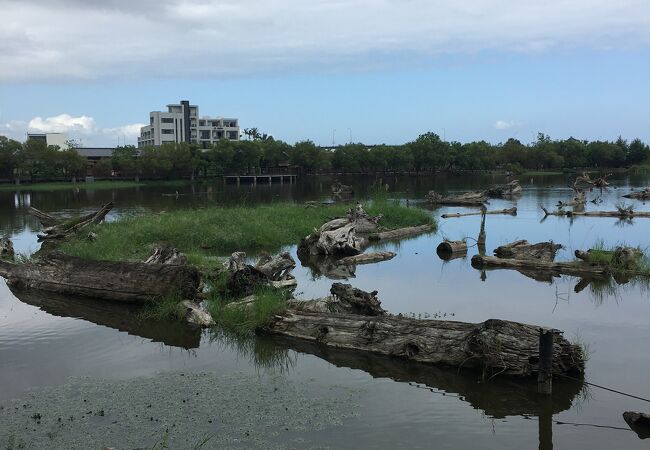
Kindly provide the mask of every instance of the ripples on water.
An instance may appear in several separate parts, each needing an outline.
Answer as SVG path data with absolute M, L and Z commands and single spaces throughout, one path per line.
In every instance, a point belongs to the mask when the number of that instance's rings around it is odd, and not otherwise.
M 17 300 L 0 281 L 0 401 L 22 396 L 27 388 L 62 385 L 71 375 L 123 379 L 175 370 L 207 371 L 211 373 L 260 375 L 271 372 L 296 381 L 312 380 L 321 388 L 340 385 L 362 389 L 359 414 L 336 427 L 309 433 L 309 440 L 342 448 L 443 448 L 548 448 L 551 440 L 557 448 L 643 448 L 642 441 L 626 429 L 594 428 L 590 424 L 627 428 L 620 415 L 625 410 L 647 410 L 646 404 L 602 391 L 588 391 L 574 383 L 556 383 L 552 402 L 542 403 L 532 388 L 505 380 L 479 384 L 475 375 L 403 363 L 366 355 L 327 351 L 317 346 L 269 338 L 243 340 L 221 332 L 194 332 L 174 324 L 142 323 L 132 312 L 103 304 L 76 303 L 48 296 Z M 392 261 L 358 267 L 349 282 L 364 290 L 377 290 L 385 308 L 392 312 L 476 322 L 495 317 L 559 328 L 571 340 L 577 336 L 590 347 L 591 357 L 587 364 L 587 380 L 648 397 L 646 343 L 650 337 L 650 302 L 643 286 L 627 285 L 603 292 L 588 288 L 578 293 L 573 290 L 578 280 L 564 277 L 549 283 L 534 281 L 514 271 L 487 271 L 485 278 L 468 263 L 477 248 L 471 248 L 466 258 L 442 262 L 434 251 L 440 240 L 478 236 L 480 216 L 440 219 L 438 233 L 384 246 L 398 254 Z M 169 188 L 139 188 L 110 191 L 0 192 L 0 231 L 11 236 L 18 252 L 29 253 L 39 248 L 35 237 L 40 225 L 25 212 L 30 205 L 46 210 L 79 215 L 110 199 L 117 204 L 110 221 L 121 215 L 219 204 L 262 203 L 280 199 L 297 201 L 327 199 L 331 178 L 304 178 L 298 185 L 243 187 L 194 185 L 182 189 L 182 198 L 163 196 Z M 516 203 L 518 216 L 487 216 L 487 251 L 519 238 L 535 242 L 550 239 L 565 246 L 557 259 L 571 259 L 574 249 L 586 249 L 602 238 L 608 245 L 623 243 L 646 248 L 649 219 L 637 219 L 631 224 L 608 218 L 548 218 L 542 221 L 540 205 L 551 206 L 572 196 L 564 177 L 539 177 L 523 180 L 524 193 Z M 473 177 L 385 178 L 395 198 L 421 199 L 429 189 L 452 191 L 478 189 L 503 179 L 480 176 Z M 310 298 L 327 294 L 332 280 L 301 265 L 295 269 L 301 297 Z M 611 210 L 629 186 L 645 186 L 647 178 L 612 177 L 612 188 L 603 195 L 603 203 L 587 209 Z M 366 197 L 374 180 L 350 179 L 361 196 Z M 511 201 L 493 200 L 489 209 L 510 208 Z M 586 425 L 549 425 L 551 414 L 555 420 Z M 462 208 L 443 208 L 431 211 L 434 216 Z M 649 206 L 633 200 L 638 210 L 650 210 Z

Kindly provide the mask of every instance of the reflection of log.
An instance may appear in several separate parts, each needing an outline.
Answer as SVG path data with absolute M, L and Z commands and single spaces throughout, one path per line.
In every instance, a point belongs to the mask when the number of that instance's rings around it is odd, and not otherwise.
M 395 252 L 384 251 L 380 252 L 364 253 L 357 255 L 342 258 L 337 261 L 337 264 L 345 265 L 356 264 L 367 264 L 385 261 L 389 260 L 396 256 Z
M 565 211 L 561 210 L 553 211 L 549 211 L 543 207 L 542 208 L 546 216 L 562 216 L 573 217 L 577 216 L 592 217 L 613 217 L 621 219 L 646 218 L 650 218 L 650 212 L 637 212 L 630 209 L 621 209 L 617 211 Z
M 109 202 L 101 207 L 99 210 L 76 219 L 70 219 L 59 223 L 44 230 L 45 234 L 38 235 L 39 241 L 55 239 L 61 239 L 66 237 L 89 225 L 100 223 L 111 210 L 114 206 L 113 202 Z
M 477 324 L 447 321 L 419 320 L 395 316 L 384 316 L 374 317 L 343 314 L 314 313 L 290 310 L 283 315 L 276 316 L 266 328 L 268 332 L 319 343 L 324 346 L 369 352 L 421 362 L 463 368 L 482 370 L 485 375 L 497 375 L 525 377 L 535 374 L 538 369 L 538 327 L 514 322 L 499 320 L 490 320 Z M 584 369 L 583 357 L 579 347 L 571 344 L 556 331 L 554 350 L 553 373 L 582 373 Z
M 477 269 L 508 269 L 528 271 L 537 271 L 551 273 L 557 275 L 569 275 L 581 277 L 605 277 L 609 275 L 610 271 L 607 267 L 599 265 L 592 265 L 581 261 L 567 262 L 553 262 L 541 260 L 528 260 L 510 259 L 477 255 L 473 255 L 471 262 L 472 266 Z
M 627 411 L 623 413 L 623 417 L 625 421 L 634 432 L 636 432 L 639 438 L 642 439 L 650 438 L 650 415 L 643 413 L 635 412 L 631 411 Z
M 463 213 L 449 213 L 440 215 L 443 218 L 455 218 L 467 216 L 481 215 L 484 213 L 481 211 L 475 211 L 477 212 Z M 517 208 L 515 207 L 506 209 L 489 211 L 483 212 L 486 214 L 501 214 L 517 216 Z
M 628 194 L 622 196 L 625 198 L 643 200 L 650 200 L 650 188 L 643 188 L 642 190 L 638 191 L 634 191 Z
M 454 195 L 444 196 L 431 190 L 425 197 L 426 201 L 431 204 L 440 205 L 463 206 L 480 206 L 487 202 L 487 196 L 482 192 L 471 192 Z
M 273 340 L 280 346 L 286 346 L 296 351 L 314 355 L 327 361 L 335 366 L 363 370 L 375 378 L 387 378 L 400 382 L 410 382 L 423 384 L 431 388 L 451 394 L 457 393 L 461 401 L 465 401 L 491 417 L 498 418 L 526 415 L 538 416 L 550 402 L 552 412 L 556 414 L 570 408 L 573 400 L 582 389 L 582 381 L 569 381 L 560 378 L 553 381 L 553 392 L 551 398 L 541 400 L 537 394 L 536 384 L 498 377 L 486 383 L 478 381 L 474 375 L 440 367 L 388 357 L 367 352 L 333 348 L 305 340 L 278 336 L 274 336 Z
M 189 326 L 179 321 L 172 321 L 144 319 L 139 315 L 140 308 L 131 304 L 111 303 L 101 300 L 27 290 L 20 290 L 12 288 L 12 293 L 21 301 L 27 304 L 35 306 L 48 313 L 55 316 L 79 318 L 93 323 L 122 331 L 134 336 L 138 336 L 168 345 L 187 349 L 200 347 L 201 333 L 199 328 Z
M 409 227 L 401 228 L 393 230 L 386 231 L 370 234 L 368 237 L 368 241 L 372 242 L 381 241 L 400 239 L 404 238 L 428 233 L 434 231 L 434 225 L 428 224 L 424 225 Z
M 64 294 L 75 295 L 122 302 L 143 302 L 169 295 L 178 295 L 184 298 L 195 298 L 200 280 L 200 272 L 192 266 L 184 265 L 148 264 L 137 262 L 122 262 L 90 260 L 69 256 L 59 252 L 52 252 L 38 259 L 24 264 L 13 264 L 0 261 L 0 276 L 7 278 L 8 285 Z
M 315 278 L 322 276 L 335 280 L 344 280 L 355 277 L 356 265 L 338 264 L 339 259 L 322 255 L 297 254 L 302 266 L 310 269 L 311 275 Z
M 519 240 L 508 244 L 497 247 L 494 251 L 495 255 L 500 258 L 524 259 L 529 260 L 540 260 L 552 262 L 554 259 L 558 250 L 562 248 L 561 245 L 550 242 L 543 242 L 532 244 L 525 240 Z

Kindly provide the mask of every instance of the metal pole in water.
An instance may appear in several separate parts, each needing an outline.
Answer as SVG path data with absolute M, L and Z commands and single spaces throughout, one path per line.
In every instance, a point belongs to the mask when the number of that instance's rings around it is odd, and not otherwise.
M 538 382 L 538 393 L 544 395 L 552 395 L 552 375 L 553 353 L 553 340 L 554 334 L 552 329 L 548 329 L 540 328 L 539 333 L 539 359 Z

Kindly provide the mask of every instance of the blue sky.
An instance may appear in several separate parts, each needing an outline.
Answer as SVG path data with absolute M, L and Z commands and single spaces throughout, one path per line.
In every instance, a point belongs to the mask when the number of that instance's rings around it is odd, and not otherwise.
M 148 121 L 148 112 L 185 98 L 199 105 L 201 115 L 238 116 L 242 127 L 255 127 L 289 143 L 308 138 L 320 144 L 343 143 L 351 140 L 369 143 L 403 143 L 430 129 L 450 140 L 468 141 L 482 139 L 497 143 L 513 136 L 528 143 L 541 131 L 557 138 L 612 139 L 618 137 L 650 139 L 650 6 L 644 2 L 622 1 L 612 11 L 606 2 L 548 1 L 527 9 L 512 1 L 508 9 L 497 11 L 470 3 L 460 11 L 447 4 L 447 22 L 420 23 L 419 16 L 440 17 L 438 12 L 419 0 L 406 1 L 415 11 L 392 10 L 395 2 L 380 0 L 376 16 L 362 15 L 363 0 L 314 1 L 317 6 L 297 13 L 316 30 L 305 39 L 305 26 L 275 21 L 276 14 L 296 6 L 292 1 L 273 0 L 256 9 L 255 18 L 239 11 L 242 2 L 204 0 L 200 15 L 181 0 L 160 0 L 176 14 L 159 17 L 169 21 L 164 27 L 177 26 L 177 15 L 188 16 L 204 41 L 160 52 L 158 43 L 135 34 L 123 42 L 101 42 L 123 22 L 143 20 L 144 15 L 121 0 L 110 0 L 107 7 L 71 0 L 35 1 L 30 10 L 10 1 L 0 0 L 0 8 L 14 17 L 13 25 L 23 20 L 27 31 L 34 30 L 27 19 L 49 14 L 53 3 L 75 17 L 97 23 L 66 31 L 52 42 L 51 35 L 0 33 L 0 67 L 0 134 L 21 139 L 29 127 L 35 131 L 66 131 L 87 145 L 135 144 L 138 124 Z M 202 19 L 229 10 L 240 23 L 238 38 L 222 41 L 226 50 L 216 51 L 222 26 Z M 346 12 L 383 28 L 383 32 L 367 31 L 340 17 L 342 3 Z M 322 29 L 339 23 L 341 29 L 335 37 Z M 174 31 L 168 39 L 184 35 L 185 31 Z M 146 22 L 154 34 L 159 24 Z

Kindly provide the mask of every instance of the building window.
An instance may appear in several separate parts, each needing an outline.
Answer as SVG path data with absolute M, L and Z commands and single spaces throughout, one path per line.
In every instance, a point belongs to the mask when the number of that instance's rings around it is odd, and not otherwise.
M 200 139 L 204 140 L 205 139 L 210 139 L 210 131 L 201 131 L 200 134 Z
M 174 134 L 174 130 L 172 129 L 162 129 L 161 132 L 163 134 Z
M 235 131 L 229 131 L 228 134 L 228 139 L 233 140 L 237 140 L 238 138 L 238 133 Z
M 174 119 L 172 118 L 161 118 L 161 123 L 174 123 Z

